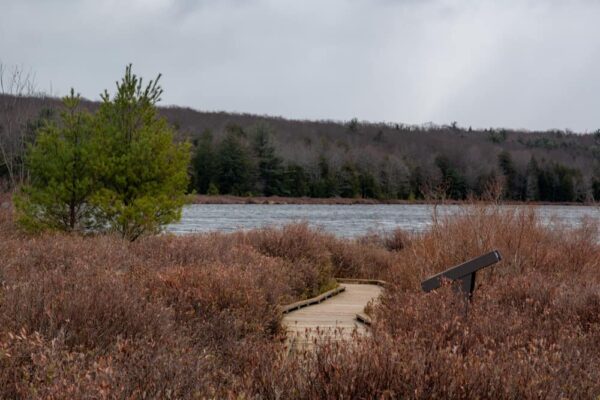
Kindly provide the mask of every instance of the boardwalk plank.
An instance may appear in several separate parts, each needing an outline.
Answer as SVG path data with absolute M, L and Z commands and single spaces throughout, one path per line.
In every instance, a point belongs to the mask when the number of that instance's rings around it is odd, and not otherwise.
M 359 334 L 367 334 L 367 328 L 356 320 L 356 314 L 362 312 L 367 304 L 372 300 L 377 299 L 383 290 L 381 286 L 370 284 L 357 284 L 345 283 L 345 291 L 320 303 L 292 311 L 284 316 L 283 323 L 288 333 L 288 339 L 292 346 L 305 347 L 310 345 L 317 335 L 317 330 L 324 333 L 322 338 L 335 340 L 349 338 L 354 330 Z

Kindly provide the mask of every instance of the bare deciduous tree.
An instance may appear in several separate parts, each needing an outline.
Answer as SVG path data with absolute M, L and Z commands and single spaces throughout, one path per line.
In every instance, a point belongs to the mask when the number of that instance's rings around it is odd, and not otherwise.
M 4 175 L 8 188 L 14 188 L 24 181 L 26 177 L 26 171 L 24 163 L 24 157 L 27 147 L 27 143 L 32 140 L 33 132 L 27 128 L 27 123 L 35 111 L 30 97 L 40 96 L 36 91 L 34 75 L 20 66 L 10 66 L 0 63 L 0 170 Z

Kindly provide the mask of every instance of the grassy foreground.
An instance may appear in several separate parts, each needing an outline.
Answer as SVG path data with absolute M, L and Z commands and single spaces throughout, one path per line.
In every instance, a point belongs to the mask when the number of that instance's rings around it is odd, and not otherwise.
M 599 220 L 591 220 L 575 231 L 546 229 L 541 225 L 533 209 L 514 209 L 480 205 L 466 208 L 464 214 L 451 220 L 434 219 L 432 231 L 415 237 L 399 231 L 387 236 L 373 235 L 349 242 L 299 225 L 241 233 L 146 237 L 132 244 L 112 236 L 81 237 L 58 234 L 31 237 L 20 234 L 14 226 L 10 207 L 0 207 L 0 398 L 348 398 L 593 398 L 600 395 L 600 272 Z M 334 276 L 379 278 L 393 283 L 380 304 L 371 311 L 374 318 L 373 336 L 348 343 L 326 343 L 314 352 L 288 355 L 284 347 L 277 305 L 310 296 L 332 287 Z M 448 287 L 427 295 L 419 292 L 420 279 L 457 263 L 497 247 L 505 259 L 479 276 L 477 292 L 467 317 L 455 307 L 456 298 Z

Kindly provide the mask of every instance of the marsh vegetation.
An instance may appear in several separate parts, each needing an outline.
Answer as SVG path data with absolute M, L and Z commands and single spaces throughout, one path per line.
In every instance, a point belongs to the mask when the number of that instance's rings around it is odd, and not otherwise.
M 133 243 L 112 235 L 82 237 L 60 232 L 31 237 L 15 228 L 11 206 L 0 208 L 0 398 L 82 398 L 86 397 L 131 398 L 257 397 L 262 398 L 366 398 L 370 397 L 447 398 L 546 398 L 551 397 L 592 398 L 600 393 L 600 369 L 600 246 L 597 241 L 598 220 L 589 220 L 576 229 L 548 230 L 533 209 L 506 209 L 489 205 L 467 206 L 458 217 L 434 219 L 431 229 L 418 235 L 401 232 L 343 240 L 300 224 L 235 233 L 143 237 Z M 352 341 L 325 343 L 311 352 L 289 355 L 285 348 L 277 305 L 313 295 L 329 287 L 336 277 L 366 277 L 382 279 L 392 283 L 378 306 L 370 310 L 374 318 L 373 335 Z M 449 287 L 424 295 L 419 286 L 421 278 L 496 247 L 504 254 L 504 260 L 481 275 L 476 295 L 466 317 L 453 306 L 456 299 Z

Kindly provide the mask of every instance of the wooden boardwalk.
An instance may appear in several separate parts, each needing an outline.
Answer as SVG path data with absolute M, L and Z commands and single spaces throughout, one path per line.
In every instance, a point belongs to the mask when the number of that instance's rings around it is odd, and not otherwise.
M 367 284 L 349 284 L 343 284 L 347 290 L 318 304 L 308 306 L 286 314 L 283 319 L 283 324 L 287 330 L 287 336 L 291 347 L 301 347 L 310 346 L 314 339 L 320 335 L 316 332 L 322 332 L 321 338 L 327 338 L 337 340 L 344 338 L 349 338 L 354 330 L 361 334 L 367 334 L 367 327 L 356 320 L 356 314 L 362 312 L 367 304 L 378 297 L 382 293 L 382 289 L 379 285 Z

